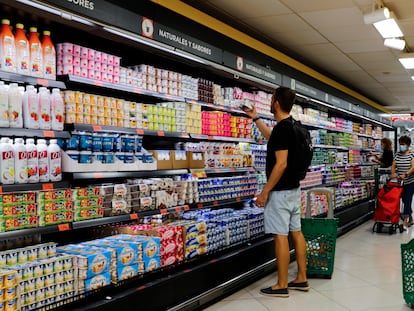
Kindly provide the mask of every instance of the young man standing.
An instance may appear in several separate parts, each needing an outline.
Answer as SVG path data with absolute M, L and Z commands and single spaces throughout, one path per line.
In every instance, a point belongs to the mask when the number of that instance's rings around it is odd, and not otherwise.
M 256 205 L 260 207 L 265 207 L 264 215 L 265 219 L 265 232 L 274 235 L 275 255 L 277 260 L 278 280 L 273 286 L 260 290 L 261 294 L 276 297 L 289 297 L 289 289 L 306 291 L 310 289 L 306 275 L 306 243 L 301 230 L 300 208 L 301 200 L 301 192 L 299 186 L 299 180 L 294 173 L 293 158 L 295 138 L 293 130 L 293 120 L 290 114 L 296 96 L 293 90 L 285 87 L 279 87 L 274 91 L 271 103 L 271 110 L 277 123 L 273 130 L 266 125 L 257 114 L 255 107 L 245 113 L 252 118 L 259 130 L 268 141 L 267 148 L 266 168 L 267 182 L 262 192 L 257 196 Z M 288 237 L 289 233 L 293 239 L 298 269 L 297 276 L 293 281 L 288 282 L 288 269 L 290 258 Z

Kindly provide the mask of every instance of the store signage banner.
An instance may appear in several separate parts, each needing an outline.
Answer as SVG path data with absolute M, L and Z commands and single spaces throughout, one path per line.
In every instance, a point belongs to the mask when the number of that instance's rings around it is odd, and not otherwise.
M 220 49 L 200 40 L 158 23 L 148 18 L 142 17 L 140 33 L 143 36 L 156 41 L 161 42 L 179 49 L 220 64 L 222 61 L 222 57 L 223 51 Z
M 326 93 L 309 86 L 296 80 L 294 84 L 295 84 L 295 89 L 297 92 L 311 97 L 323 101 L 326 99 Z
M 125 9 L 103 0 L 41 0 L 41 1 L 62 9 L 76 13 L 82 16 L 87 17 L 100 22 L 133 32 L 138 33 L 139 29 L 139 23 L 141 16 Z
M 282 85 L 282 75 L 263 66 L 257 64 L 246 59 L 242 56 L 238 56 L 234 54 L 224 51 L 223 56 L 223 64 L 226 66 L 241 72 L 261 79 L 278 85 Z
M 336 97 L 329 94 L 327 94 L 327 98 L 326 99 L 327 103 L 334 105 L 336 107 L 348 110 L 350 110 L 350 103 L 346 101 Z

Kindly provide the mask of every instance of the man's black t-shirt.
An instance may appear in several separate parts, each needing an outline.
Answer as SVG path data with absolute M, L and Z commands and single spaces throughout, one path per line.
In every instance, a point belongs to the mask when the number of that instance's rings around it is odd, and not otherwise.
M 293 130 L 292 121 L 292 117 L 290 117 L 280 121 L 273 129 L 267 145 L 266 170 L 267 179 L 269 177 L 276 163 L 275 151 L 288 150 L 287 168 L 286 169 L 279 181 L 276 185 L 271 191 L 289 190 L 294 189 L 299 187 L 299 180 L 291 173 L 294 148 L 295 139 Z

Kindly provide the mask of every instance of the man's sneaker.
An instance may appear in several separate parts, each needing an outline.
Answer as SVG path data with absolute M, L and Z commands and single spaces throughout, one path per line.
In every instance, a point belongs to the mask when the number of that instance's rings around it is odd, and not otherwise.
M 288 288 L 291 289 L 303 291 L 309 291 L 310 287 L 308 283 L 309 282 L 298 282 L 300 283 L 289 282 L 288 284 Z
M 268 288 L 261 289 L 260 292 L 262 295 L 274 297 L 278 297 L 287 298 L 289 297 L 289 293 L 287 288 L 273 290 L 272 287 L 268 287 Z

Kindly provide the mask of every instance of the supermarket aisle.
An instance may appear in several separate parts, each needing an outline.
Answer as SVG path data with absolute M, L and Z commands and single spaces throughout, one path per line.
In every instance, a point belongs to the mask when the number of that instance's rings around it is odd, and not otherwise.
M 259 289 L 274 284 L 275 274 L 270 275 L 210 307 L 205 310 L 212 311 L 266 311 L 270 310 L 333 311 L 352 311 L 356 310 L 371 311 L 393 311 L 412 310 L 405 304 L 402 294 L 402 282 L 400 244 L 408 242 L 414 237 L 414 226 L 405 232 L 391 235 L 385 234 L 375 234 L 371 232 L 373 222 L 369 221 L 357 228 L 338 238 L 336 253 L 334 272 L 331 280 L 315 279 L 310 279 L 311 290 L 307 293 L 291 290 L 289 298 L 280 298 L 266 297 L 259 294 Z M 295 276 L 296 262 L 290 264 L 291 277 Z

